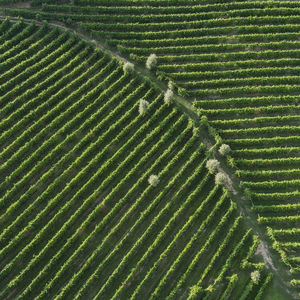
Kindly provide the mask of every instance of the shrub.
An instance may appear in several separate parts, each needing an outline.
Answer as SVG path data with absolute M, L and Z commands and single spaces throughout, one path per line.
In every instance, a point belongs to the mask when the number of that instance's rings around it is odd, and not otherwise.
M 36 14 L 35 17 L 38 21 L 42 21 L 42 16 L 40 14 Z
M 165 92 L 164 97 L 164 101 L 167 105 L 168 104 L 173 100 L 174 94 L 172 90 L 170 89 L 169 89 Z
M 168 84 L 168 89 L 172 91 L 174 91 L 174 85 L 173 81 L 169 81 Z
M 143 99 L 141 99 L 139 105 L 139 113 L 140 115 L 144 115 L 146 112 L 148 108 L 149 104 L 149 102 Z
M 67 18 L 65 22 L 67 26 L 68 25 L 71 26 L 72 24 L 72 19 L 71 18 Z
M 45 20 L 43 20 L 42 23 L 45 28 L 48 28 L 49 25 L 47 21 Z
M 254 284 L 258 284 L 260 278 L 260 274 L 258 270 L 254 271 L 251 273 L 251 280 L 252 280 Z
M 158 176 L 156 175 L 151 175 L 148 180 L 149 184 L 155 187 L 156 186 L 158 185 L 160 181 L 159 180 Z
M 196 285 L 192 286 L 191 285 L 189 295 L 188 299 L 197 299 L 199 295 L 200 292 L 202 292 L 202 288 Z
M 129 62 L 125 62 L 127 63 L 124 63 L 123 68 L 124 73 L 133 73 L 134 69 L 134 64 Z
M 224 156 L 228 154 L 231 150 L 230 146 L 226 144 L 222 144 L 219 149 L 219 153 Z
M 147 59 L 146 64 L 146 68 L 150 70 L 152 70 L 156 67 L 157 63 L 157 58 L 156 54 L 150 54 L 148 58 Z
M 214 173 L 215 173 L 220 165 L 219 161 L 215 159 L 211 159 L 207 161 L 206 166 L 206 167 L 209 171 L 209 172 L 213 174 Z
M 215 177 L 215 181 L 217 185 L 225 185 L 227 183 L 227 179 L 224 173 L 220 172 L 218 172 Z

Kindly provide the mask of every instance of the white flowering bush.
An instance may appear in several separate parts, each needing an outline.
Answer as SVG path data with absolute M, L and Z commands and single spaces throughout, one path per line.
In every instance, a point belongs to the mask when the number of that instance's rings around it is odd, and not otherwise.
M 168 89 L 171 89 L 169 90 L 174 91 L 174 85 L 173 81 L 169 81 L 168 84 Z
M 146 68 L 150 70 L 152 70 L 156 67 L 157 63 L 157 58 L 156 54 L 150 54 L 148 58 L 147 59 L 146 64 Z
M 141 99 L 139 105 L 139 113 L 140 115 L 144 115 L 146 112 L 148 108 L 149 104 L 149 102 L 143 99 Z
M 149 184 L 155 187 L 156 186 L 158 185 L 160 181 L 159 180 L 158 176 L 156 175 L 151 175 L 148 180 Z
M 228 154 L 231 150 L 230 146 L 226 144 L 222 144 L 219 149 L 219 153 L 224 156 Z
M 173 100 L 174 96 L 174 94 L 172 90 L 170 89 L 169 89 L 165 92 L 164 97 L 164 101 L 167 105 L 168 104 Z
M 209 172 L 213 174 L 214 173 L 215 173 L 220 165 L 219 161 L 215 159 L 211 159 L 207 161 L 206 166 L 206 167 L 209 171 Z
M 258 283 L 260 279 L 260 274 L 258 270 L 254 271 L 251 273 L 251 280 L 252 280 L 254 284 L 258 284 Z
M 227 179 L 224 173 L 220 172 L 218 172 L 215 176 L 215 181 L 217 185 L 225 185 L 227 183 Z
M 124 63 L 123 68 L 124 73 L 133 73 L 134 69 L 134 64 L 129 62 L 125 62 L 127 63 Z

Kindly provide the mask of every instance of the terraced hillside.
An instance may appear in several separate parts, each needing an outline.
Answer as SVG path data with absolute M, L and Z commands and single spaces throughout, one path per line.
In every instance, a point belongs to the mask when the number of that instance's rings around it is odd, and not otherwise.
M 240 178 L 253 205 L 259 223 L 267 228 L 275 249 L 279 252 L 283 261 L 288 267 L 291 273 L 291 282 L 299 291 L 300 279 L 300 215 L 299 123 L 299 45 L 300 3 L 296 1 L 228 1 L 150 0 L 75 0 L 72 5 L 67 1 L 63 2 L 41 1 L 36 0 L 31 2 L 35 9 L 27 10 L 6 10 L 5 13 L 19 16 L 60 21 L 86 31 L 94 38 L 106 42 L 108 46 L 115 47 L 124 55 L 137 62 L 144 64 L 149 54 L 154 53 L 158 56 L 157 75 L 160 80 L 173 80 L 179 94 L 192 102 L 200 117 L 205 115 L 213 127 L 217 129 L 224 142 L 230 145 L 232 151 L 228 160 L 231 165 L 236 167 L 236 173 Z
M 5 20 L 0 25 L 0 117 L 1 139 L 0 158 L 1 163 L 0 190 L 0 299 L 142 299 L 173 299 L 201 297 L 207 299 L 260 299 L 265 295 L 272 276 L 254 254 L 259 243 L 258 237 L 252 234 L 240 214 L 228 191 L 215 183 L 214 176 L 204 167 L 216 145 L 207 153 L 199 130 L 176 105 L 164 103 L 161 91 L 156 85 L 141 76 L 123 70 L 123 64 L 75 36 L 45 24 L 41 26 Z M 148 183 L 150 175 L 158 175 L 158 185 Z M 146 111 L 140 109 L 141 100 L 149 102 Z M 259 280 L 253 275 L 256 270 L 260 273 Z

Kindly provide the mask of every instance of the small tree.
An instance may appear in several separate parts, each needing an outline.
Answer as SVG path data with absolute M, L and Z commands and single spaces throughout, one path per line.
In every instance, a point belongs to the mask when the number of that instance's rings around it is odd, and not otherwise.
M 220 165 L 219 161 L 215 159 L 211 159 L 207 161 L 206 166 L 206 167 L 209 171 L 209 172 L 213 174 L 214 173 L 215 173 Z
M 168 104 L 173 100 L 174 96 L 174 94 L 172 90 L 170 89 L 169 89 L 165 92 L 164 97 L 164 101 L 167 105 Z
M 226 144 L 222 144 L 219 149 L 219 153 L 224 156 L 228 154 L 231 150 L 230 146 Z
M 147 59 L 146 64 L 146 68 L 150 70 L 152 70 L 156 67 L 157 63 L 157 58 L 156 54 L 150 54 L 148 58 Z
M 157 175 L 151 175 L 148 180 L 149 184 L 155 187 L 159 184 L 160 180 L 159 182 L 159 179 Z
M 140 115 L 144 115 L 146 112 L 148 108 L 149 104 L 149 102 L 143 99 L 141 99 L 139 105 L 139 113 Z
M 215 181 L 217 185 L 225 185 L 227 183 L 227 179 L 224 173 L 220 172 L 218 172 L 215 177 Z
M 254 284 L 258 284 L 258 283 L 260 279 L 260 274 L 258 270 L 254 271 L 251 273 L 251 280 L 252 280 Z
M 133 73 L 134 69 L 134 64 L 129 62 L 125 62 L 127 63 L 124 63 L 123 68 L 124 73 Z

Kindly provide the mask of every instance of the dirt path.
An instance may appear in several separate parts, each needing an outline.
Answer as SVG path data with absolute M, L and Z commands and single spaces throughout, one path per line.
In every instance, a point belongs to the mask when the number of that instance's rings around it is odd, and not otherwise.
M 14 9 L 18 8 L 16 9 L 22 8 L 26 8 L 26 9 L 30 8 L 30 1 L 22 1 L 24 2 L 13 3 L 5 5 L 1 5 L 1 8 L 16 8 Z
M 274 283 L 273 285 L 282 296 L 284 300 L 295 299 L 299 299 L 297 293 L 291 290 L 289 282 L 290 278 L 287 267 L 283 264 L 279 255 L 271 246 L 272 242 L 268 236 L 265 227 L 258 224 L 256 215 L 250 206 L 252 206 L 251 201 L 246 198 L 240 184 L 240 181 L 235 174 L 234 170 L 229 166 L 225 158 L 218 153 L 218 151 L 214 151 L 213 156 L 220 161 L 220 167 L 230 180 L 230 185 L 229 189 L 231 194 L 232 200 L 236 203 L 241 215 L 244 217 L 246 227 L 252 230 L 253 233 L 259 237 L 260 243 L 256 255 L 260 255 L 268 270 L 274 274 Z M 106 46 L 105 40 L 100 40 L 96 41 L 80 31 L 68 27 L 61 23 L 55 22 L 48 22 L 48 24 L 62 29 L 62 30 L 70 32 L 78 36 L 83 40 L 94 45 L 106 53 L 117 59 L 125 62 L 130 60 L 127 57 L 123 57 L 113 49 Z M 189 100 L 177 95 L 175 97 L 175 101 L 182 111 L 187 114 L 197 123 L 199 123 L 199 118 L 196 111 Z M 135 64 L 135 72 L 139 75 L 148 78 L 160 88 L 163 93 L 167 90 L 167 85 L 157 79 L 153 72 L 149 71 L 144 67 Z M 210 146 L 216 144 L 214 139 L 205 128 L 200 128 L 200 133 L 207 146 L 207 150 L 209 150 Z M 37 25 L 42 25 L 42 23 L 35 20 L 23 20 L 27 25 L 35 21 Z M 8 17 L 13 23 L 19 20 L 16 18 Z M 0 19 L 5 19 L 7 16 L 0 16 Z

